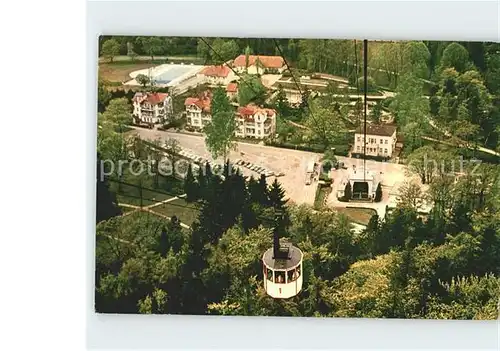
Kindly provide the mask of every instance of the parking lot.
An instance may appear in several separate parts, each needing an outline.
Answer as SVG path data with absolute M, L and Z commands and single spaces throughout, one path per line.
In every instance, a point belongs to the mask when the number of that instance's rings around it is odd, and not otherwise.
M 418 181 L 418 177 L 414 175 L 410 177 L 404 165 L 387 162 L 380 162 L 369 160 L 364 161 L 360 159 L 337 156 L 338 161 L 343 162 L 346 169 L 332 170 L 330 174 L 333 181 L 333 190 L 328 199 L 327 204 L 332 207 L 339 207 L 354 206 L 375 208 L 381 215 L 385 214 L 385 205 L 395 205 L 398 189 L 405 180 L 412 179 Z M 239 168 L 244 176 L 259 178 L 262 171 L 274 173 L 267 177 L 268 184 L 274 182 L 275 174 L 283 173 L 278 179 L 292 203 L 313 205 L 316 191 L 318 185 L 317 180 L 306 186 L 306 177 L 307 165 L 312 161 L 318 162 L 322 155 L 316 153 L 266 146 L 258 144 L 238 142 L 236 150 L 230 151 L 230 159 L 233 163 L 238 159 L 246 163 L 263 168 L 253 170 L 247 166 L 240 165 Z M 381 172 L 383 195 L 382 201 L 377 203 L 363 203 L 341 202 L 337 200 L 336 191 L 338 185 L 354 164 L 358 170 L 366 164 L 366 168 L 376 173 Z M 164 132 L 146 129 L 137 129 L 136 132 L 144 139 L 169 138 L 174 138 L 178 140 L 181 147 L 187 152 L 212 162 L 222 164 L 223 159 L 213 160 L 205 145 L 203 136 L 171 132 Z
M 252 163 L 276 174 L 282 172 L 284 176 L 279 176 L 278 179 L 291 202 L 299 204 L 305 203 L 313 206 L 317 185 L 317 181 L 312 182 L 310 185 L 306 185 L 306 171 L 308 163 L 312 160 L 317 161 L 322 155 L 308 152 L 278 148 L 249 143 L 237 143 L 237 149 L 230 152 L 230 160 L 235 161 L 239 159 L 243 161 Z M 217 160 L 213 160 L 205 145 L 204 137 L 200 136 L 171 132 L 164 132 L 153 130 L 137 128 L 136 131 L 142 138 L 154 140 L 159 137 L 163 139 L 170 138 L 174 138 L 178 140 L 181 147 L 188 152 L 213 162 L 222 163 L 222 159 Z M 260 177 L 260 173 L 245 167 L 240 167 L 243 175 L 248 176 Z M 274 182 L 275 176 L 271 176 L 267 178 L 268 184 Z

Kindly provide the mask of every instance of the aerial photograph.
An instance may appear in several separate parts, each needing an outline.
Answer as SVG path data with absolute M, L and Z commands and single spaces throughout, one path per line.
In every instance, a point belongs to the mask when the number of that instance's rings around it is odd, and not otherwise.
M 143 36 L 107 36 L 99 36 L 95 115 L 97 126 L 95 265 L 94 305 L 96 313 L 421 319 L 492 320 L 500 318 L 500 43 L 451 41 L 346 40 Z

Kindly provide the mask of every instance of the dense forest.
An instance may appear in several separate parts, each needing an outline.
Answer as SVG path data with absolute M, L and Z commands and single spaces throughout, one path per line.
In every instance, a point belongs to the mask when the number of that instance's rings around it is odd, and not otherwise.
M 410 152 L 423 145 L 420 137 L 424 134 L 480 146 L 495 150 L 499 147 L 500 121 L 500 43 L 466 42 L 410 41 L 379 42 L 369 42 L 368 51 L 368 78 L 370 91 L 381 89 L 394 92 L 397 96 L 386 98 L 380 108 L 395 115 L 398 129 L 408 142 L 404 152 Z M 201 64 L 217 64 L 233 59 L 240 54 L 284 55 L 290 65 L 296 72 L 295 76 L 317 72 L 329 73 L 346 77 L 359 92 L 362 85 L 362 68 L 363 46 L 361 41 L 345 40 L 223 38 L 102 36 L 99 42 L 100 54 L 105 57 L 127 54 L 133 58 L 137 55 L 177 57 L 190 58 Z M 325 122 L 338 119 L 346 120 L 350 112 L 337 107 L 342 99 L 331 99 L 326 103 Z M 308 116 L 286 108 L 279 109 L 281 119 L 316 124 L 316 119 L 307 121 Z M 329 90 L 333 94 L 348 94 L 334 86 Z M 337 133 L 332 133 L 338 139 L 343 140 Z M 286 132 L 290 134 L 291 127 L 287 126 Z M 312 138 L 322 138 L 315 133 Z M 361 113 L 360 109 L 352 113 Z
M 264 179 L 250 180 L 246 185 L 242 176 L 236 173 L 230 175 L 226 164 L 224 180 L 213 174 L 207 164 L 207 170 L 194 177 L 190 170 L 183 186 L 190 202 L 195 204 L 200 214 L 190 230 L 183 229 L 175 216 L 169 221 L 147 212 L 139 212 L 120 217 L 105 180 L 99 185 L 98 216 L 96 251 L 96 311 L 113 313 L 149 313 L 366 317 L 477 319 L 496 319 L 498 312 L 500 255 L 499 172 L 495 166 L 485 165 L 480 169 L 481 178 L 470 175 L 455 183 L 443 176 L 433 181 L 429 194 L 434 200 L 434 206 L 427 220 L 419 217 L 415 190 L 407 189 L 395 212 L 383 218 L 373 217 L 365 231 L 354 232 L 347 218 L 332 210 L 313 211 L 309 206 L 287 205 L 285 193 L 277 181 L 268 187 Z M 304 251 L 304 289 L 298 296 L 288 300 L 276 300 L 267 296 L 263 289 L 261 261 L 262 253 L 272 245 L 271 226 L 274 212 L 279 209 L 287 211 L 284 235 Z
M 441 319 L 497 319 L 500 293 L 500 171 L 497 157 L 484 158 L 482 164 L 467 162 L 460 178 L 445 168 L 427 169 L 423 161 L 426 156 L 448 166 L 448 160 L 484 156 L 478 147 L 499 150 L 500 118 L 500 44 L 480 43 L 413 42 L 375 42 L 369 46 L 370 79 L 374 89 L 385 89 L 395 94 L 370 111 L 370 120 L 377 124 L 381 108 L 392 113 L 404 140 L 409 175 L 418 175 L 426 189 L 407 183 L 401 190 L 396 209 L 381 218 L 374 214 L 365 230 L 356 231 L 347 217 L 332 209 L 291 204 L 278 181 L 268 184 L 264 178 L 246 180 L 227 162 L 220 177 L 207 163 L 203 172 L 196 172 L 190 166 L 184 181 L 172 176 L 142 174 L 137 177 L 130 167 L 118 176 L 100 177 L 101 160 L 151 159 L 156 166 L 163 155 L 159 147 L 171 158 L 179 157 L 175 139 L 148 142 L 124 133 L 130 113 L 129 93 L 114 97 L 100 84 L 99 91 L 96 254 L 96 276 L 95 306 L 97 312 L 242 315 L 416 318 Z M 362 45 L 351 40 L 278 40 L 279 51 L 273 39 L 223 39 L 124 37 L 101 37 L 100 48 L 102 55 L 131 54 L 150 56 L 193 56 L 208 64 L 232 58 L 245 52 L 274 55 L 282 51 L 297 72 L 322 72 L 345 76 L 356 86 L 362 73 L 354 68 L 362 56 Z M 324 96 L 306 98 L 300 106 L 290 106 L 280 89 L 270 104 L 278 111 L 278 134 L 288 143 L 319 144 L 323 151 L 348 141 L 348 131 L 360 118 L 360 105 L 349 106 L 342 90 L 332 84 Z M 304 252 L 304 285 L 300 295 L 286 300 L 277 300 L 267 296 L 263 288 L 261 259 L 264 251 L 271 247 L 273 220 L 276 211 L 285 211 L 281 234 Z M 186 194 L 184 203 L 173 206 L 170 220 L 146 210 L 130 211 L 116 204 L 125 202 L 143 207 L 167 196 Z M 420 212 L 423 199 L 432 204 L 431 212 L 423 217 Z M 422 136 L 431 136 L 447 143 L 438 146 L 425 141 Z M 195 215 L 189 229 L 184 226 L 186 210 Z M 298 129 L 288 124 L 287 120 L 305 124 L 308 130 Z M 216 110 L 229 102 L 215 103 Z M 248 100 L 264 98 L 244 96 Z

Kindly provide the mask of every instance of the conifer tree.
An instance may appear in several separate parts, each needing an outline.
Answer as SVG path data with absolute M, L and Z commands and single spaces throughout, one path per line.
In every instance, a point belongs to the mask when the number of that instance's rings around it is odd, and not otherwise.
M 290 217 L 287 211 L 285 206 L 288 200 L 289 199 L 285 199 L 285 191 L 279 183 L 276 178 L 275 178 L 268 192 L 269 204 L 275 211 L 279 211 L 283 213 L 282 222 L 279 224 L 285 229 L 290 223 Z
M 207 162 L 206 161 L 205 168 L 205 177 L 208 183 L 210 182 L 213 177 L 213 173 L 210 164 Z
M 258 184 L 258 190 L 257 197 L 259 204 L 263 205 L 264 206 L 268 205 L 269 201 L 268 195 L 268 189 L 265 175 L 261 174 Z
M 269 192 L 269 201 L 270 205 L 276 209 L 280 209 L 280 210 L 284 208 L 284 206 L 288 200 L 286 199 L 285 198 L 285 191 L 279 183 L 276 178 L 275 179 L 270 187 Z
M 247 184 L 248 198 L 249 202 L 253 203 L 257 203 L 259 202 L 258 197 L 259 187 L 258 183 L 252 175 L 248 181 Z
M 168 252 L 168 247 L 169 247 L 167 231 L 165 227 L 163 227 L 160 236 L 158 248 L 158 252 L 159 252 L 161 257 L 165 258 Z
M 375 202 L 380 202 L 382 199 L 382 190 L 381 183 L 379 183 L 376 190 L 375 198 Z
M 184 182 L 184 192 L 186 195 L 186 200 L 189 202 L 196 201 L 198 198 L 198 184 L 195 182 L 195 178 L 193 174 L 191 162 L 188 167 L 188 169 Z
M 107 181 L 106 176 L 101 177 L 101 162 L 99 154 L 97 156 L 97 177 L 96 193 L 96 223 L 110 218 L 116 216 L 121 215 L 121 211 L 117 204 L 116 197 L 114 193 L 110 192 Z

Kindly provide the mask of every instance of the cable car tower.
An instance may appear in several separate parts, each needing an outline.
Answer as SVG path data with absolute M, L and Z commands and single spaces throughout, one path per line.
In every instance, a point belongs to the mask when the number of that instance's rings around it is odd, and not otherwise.
M 302 272 L 302 265 L 303 255 L 301 250 L 289 243 L 280 243 L 280 233 L 283 221 L 283 213 L 280 212 L 275 215 L 275 223 L 273 231 L 273 247 L 269 249 L 262 256 L 263 266 L 264 288 L 269 296 L 276 298 L 286 299 L 298 295 L 302 288 L 303 277 Z

